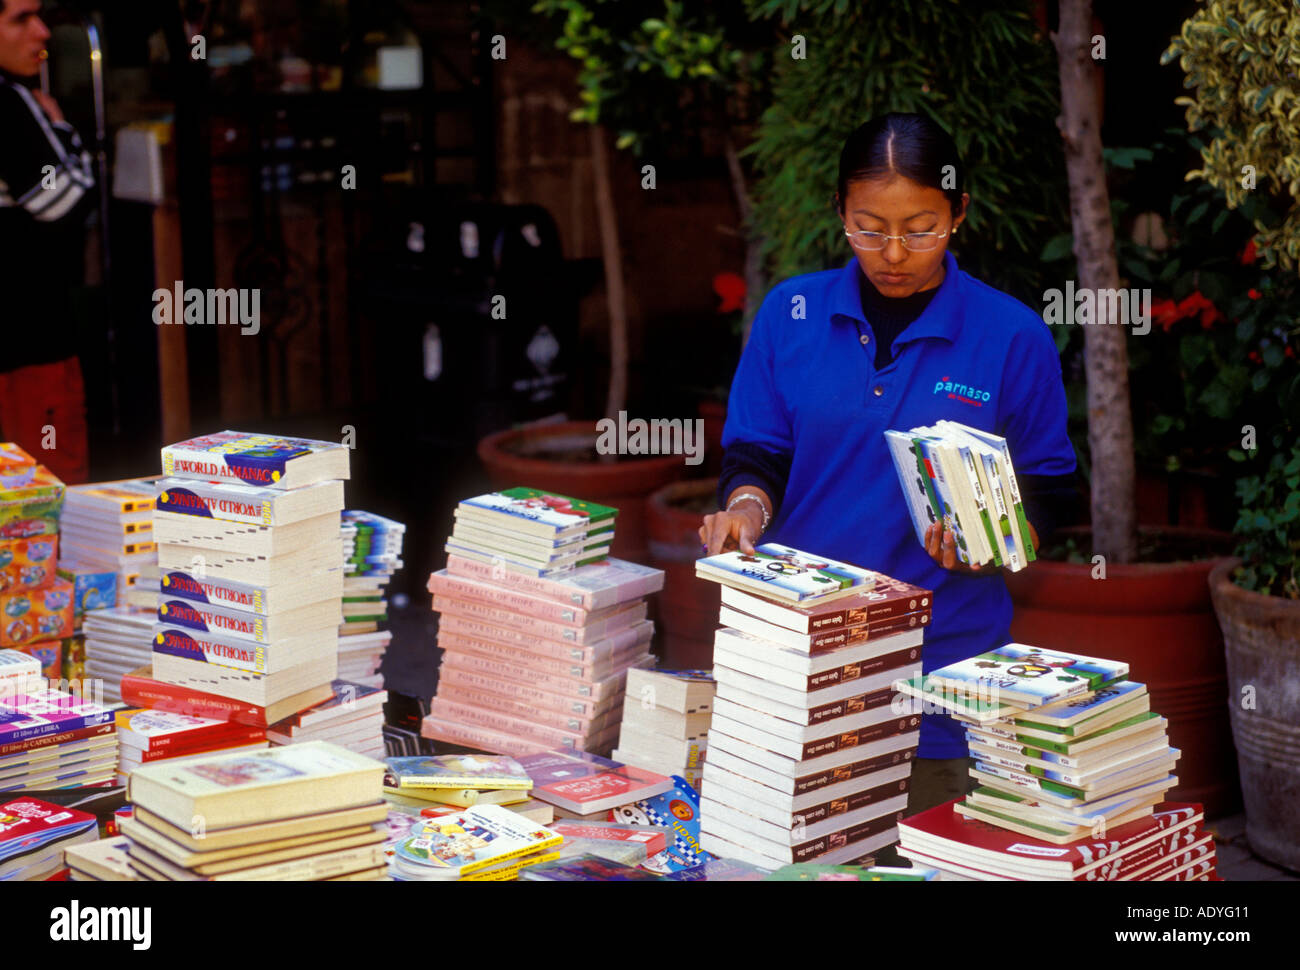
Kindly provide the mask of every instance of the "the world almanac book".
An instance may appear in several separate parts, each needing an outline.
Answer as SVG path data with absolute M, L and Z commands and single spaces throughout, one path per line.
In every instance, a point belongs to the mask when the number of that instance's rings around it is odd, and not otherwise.
M 700 578 L 753 592 L 780 602 L 793 603 L 820 603 L 870 589 L 874 586 L 875 575 L 872 571 L 775 543 L 766 543 L 755 548 L 753 556 L 735 550 L 696 561 L 696 573 Z
M 188 439 L 162 449 L 162 463 L 164 476 L 203 481 L 222 481 L 278 489 L 295 489 L 332 479 L 349 479 L 349 449 L 340 443 L 229 431 Z

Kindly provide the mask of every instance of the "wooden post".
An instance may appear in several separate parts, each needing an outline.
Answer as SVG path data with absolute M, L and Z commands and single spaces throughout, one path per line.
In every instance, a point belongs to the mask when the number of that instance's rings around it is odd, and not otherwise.
M 615 420 L 626 406 L 628 371 L 628 334 L 626 301 L 622 258 L 610 171 L 610 165 L 605 128 L 600 125 L 591 125 L 590 134 L 598 222 L 606 287 L 607 305 L 609 315 L 611 368 L 605 415 Z

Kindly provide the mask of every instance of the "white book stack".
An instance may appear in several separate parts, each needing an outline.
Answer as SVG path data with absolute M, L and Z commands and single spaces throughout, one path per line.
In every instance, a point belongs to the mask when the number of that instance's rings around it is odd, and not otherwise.
M 62 565 L 80 570 L 118 573 L 117 604 L 131 604 L 135 593 L 136 605 L 140 605 L 135 588 L 139 575 L 156 567 L 157 554 L 152 532 L 152 518 L 156 492 L 155 477 L 68 486 L 60 522 L 60 560 Z M 151 600 L 146 605 L 152 608 Z
M 293 744 L 311 741 L 327 741 L 360 754 L 382 760 L 386 756 L 383 734 L 384 716 L 383 706 L 387 698 L 387 691 L 341 679 L 333 682 L 333 697 L 268 726 L 265 737 L 273 744 Z
M 700 846 L 708 852 L 772 869 L 804 861 L 838 865 L 864 857 L 897 840 L 897 825 L 906 808 L 911 765 L 919 738 L 920 714 L 897 714 L 892 705 L 894 681 L 920 673 L 923 632 L 930 613 L 930 592 L 878 575 L 855 592 L 791 602 L 723 585 L 723 628 L 716 633 L 713 676 L 717 684 L 703 772 Z M 797 552 L 781 571 L 789 577 L 791 564 L 816 563 L 816 558 Z
M 339 525 L 343 504 L 343 480 L 348 474 L 348 448 L 335 443 L 226 432 L 165 447 L 153 528 L 159 555 L 157 622 L 153 630 L 153 676 L 161 681 L 262 706 L 334 681 L 338 666 L 338 631 L 342 618 L 343 567 Z
M 147 611 L 128 606 L 119 606 L 107 609 L 89 611 L 84 618 L 83 629 L 86 638 L 84 681 L 102 684 L 103 698 L 106 703 L 114 704 L 121 703 L 120 683 L 123 676 L 152 662 L 152 645 L 153 629 L 157 619 L 156 610 Z
M 619 742 L 612 755 L 613 760 L 666 775 L 682 777 L 696 789 L 700 789 L 716 686 L 710 671 L 633 669 L 628 671 Z

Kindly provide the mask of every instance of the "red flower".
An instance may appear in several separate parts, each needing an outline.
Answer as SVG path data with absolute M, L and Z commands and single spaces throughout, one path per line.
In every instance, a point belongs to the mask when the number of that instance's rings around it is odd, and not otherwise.
M 1249 360 L 1255 363 L 1262 363 L 1262 359 L 1257 351 L 1251 351 L 1248 355 Z
M 1199 312 L 1202 328 L 1207 329 L 1214 323 L 1225 318 L 1221 312 L 1205 297 L 1197 290 L 1192 293 L 1177 305 L 1180 318 L 1194 315 Z
M 1239 257 L 1240 265 L 1252 265 L 1256 260 L 1256 246 L 1253 236 L 1247 243 Z
M 1159 325 L 1167 332 L 1175 321 L 1181 318 L 1177 304 L 1172 300 L 1163 299 L 1153 301 L 1151 309 L 1155 323 Z
M 1259 291 L 1254 288 L 1250 288 L 1247 294 L 1249 299 L 1254 300 L 1260 299 L 1261 295 Z
M 743 309 L 746 291 L 745 279 L 733 272 L 719 272 L 713 279 L 712 284 L 714 291 L 722 300 L 716 311 L 721 314 Z
M 1288 345 L 1284 350 L 1284 356 L 1292 359 L 1295 355 L 1293 347 Z

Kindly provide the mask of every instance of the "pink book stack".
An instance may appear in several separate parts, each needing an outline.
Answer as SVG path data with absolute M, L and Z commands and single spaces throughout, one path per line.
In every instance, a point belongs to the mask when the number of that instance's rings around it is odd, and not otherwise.
M 509 560 L 482 562 L 451 553 L 446 568 L 432 574 L 427 585 L 440 618 L 437 644 L 443 651 L 436 694 L 423 726 L 424 737 L 510 756 L 557 748 L 607 755 L 617 741 L 628 669 L 655 666 L 650 647 L 654 624 L 646 619 L 646 596 L 663 588 L 663 572 L 612 557 L 540 577 L 512 569 Z

